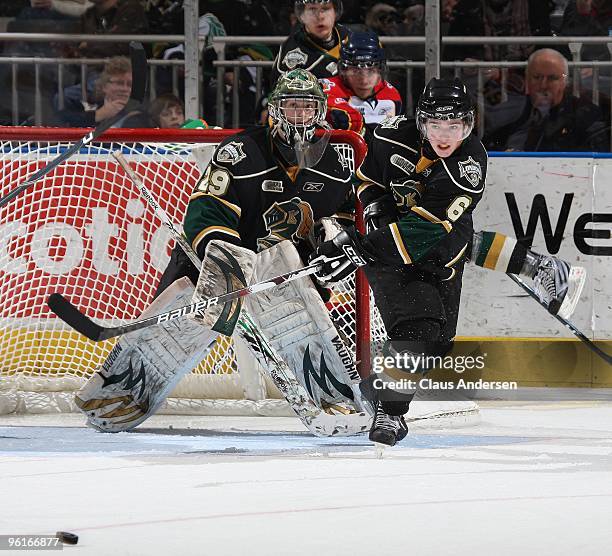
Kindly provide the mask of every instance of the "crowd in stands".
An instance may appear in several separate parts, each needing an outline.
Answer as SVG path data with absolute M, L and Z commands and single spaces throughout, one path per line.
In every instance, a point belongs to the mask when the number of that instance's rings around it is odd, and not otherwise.
M 394 114 L 413 109 L 409 99 L 418 97 L 424 83 L 424 70 L 414 69 L 407 89 L 406 70 L 378 63 L 376 71 L 345 63 L 342 73 L 341 48 L 354 32 L 366 37 L 387 36 L 400 37 L 423 36 L 425 27 L 425 0 L 351 1 L 330 0 L 316 3 L 292 0 L 199 0 L 199 31 L 207 37 L 202 50 L 202 97 L 206 121 L 231 128 L 233 92 L 238 89 L 240 126 L 266 122 L 266 93 L 280 73 L 296 67 L 307 67 L 333 91 L 348 90 L 362 116 L 381 101 L 381 87 L 392 87 Z M 572 54 L 566 44 L 540 46 L 525 42 L 508 44 L 445 44 L 441 54 L 444 61 L 485 61 L 493 64 L 479 75 L 477 68 L 462 67 L 460 75 L 474 95 L 483 94 L 484 112 L 478 115 L 485 146 L 491 150 L 610 151 L 610 108 L 611 72 L 609 67 L 569 69 Z M 90 127 L 121 110 L 130 95 L 131 73 L 127 42 L 8 41 L 0 39 L 0 125 L 35 125 Z M 612 36 L 612 0 L 440 0 L 442 36 L 516 37 L 521 36 Z M 36 34 L 44 33 L 112 35 L 181 34 L 185 31 L 182 0 L 15 0 L 0 4 L 0 31 Z M 155 71 L 154 96 L 140 112 L 126 115 L 118 125 L 125 127 L 178 127 L 184 121 L 183 72 L 160 67 Z M 218 83 L 212 38 L 227 35 L 254 36 L 289 35 L 282 46 L 248 43 L 225 47 L 227 60 L 274 61 L 274 68 L 265 70 L 261 92 L 255 68 L 241 66 L 236 74 L 228 67 L 222 83 Z M 388 44 L 383 52 L 387 61 L 424 61 L 424 44 Z M 184 58 L 182 43 L 146 43 L 148 58 L 168 60 Z M 610 61 L 609 44 L 586 44 L 580 53 L 581 61 Z M 33 63 L 14 64 L 1 60 L 27 57 L 64 59 L 60 82 L 57 63 L 43 63 L 36 72 Z M 216 112 L 217 89 L 221 88 L 225 99 L 224 120 Z M 494 61 L 529 62 L 503 72 L 495 66 Z M 336 113 L 336 126 L 355 128 L 356 117 L 347 123 Z M 80 61 L 88 60 L 84 84 Z M 18 90 L 17 115 L 13 90 Z

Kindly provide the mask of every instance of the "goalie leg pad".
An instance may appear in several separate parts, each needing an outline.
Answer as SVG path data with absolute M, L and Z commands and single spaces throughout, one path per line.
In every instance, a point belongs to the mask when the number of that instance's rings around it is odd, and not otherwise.
M 87 417 L 89 426 L 105 432 L 117 432 L 129 430 L 140 424 L 156 411 L 184 375 L 192 370 L 205 356 L 214 343 L 218 334 L 201 326 L 191 319 L 169 321 L 156 327 L 142 329 L 121 337 L 101 367 L 89 380 L 76 395 L 76 404 Z M 193 285 L 187 277 L 178 280 L 158 297 L 142 316 L 153 315 L 189 303 L 194 293 Z
M 213 240 L 207 246 L 203 263 L 201 268 L 192 303 L 243 288 L 250 284 L 257 255 L 251 250 L 219 240 Z M 239 298 L 221 305 L 213 305 L 206 310 L 203 315 L 195 317 L 197 321 L 205 327 L 226 335 L 231 336 L 238 320 L 243 304 L 243 299 Z
M 289 367 L 319 407 L 346 401 L 362 410 L 361 398 L 356 385 L 360 380 L 352 356 L 332 323 L 327 310 L 311 280 L 307 277 L 279 285 L 275 288 L 246 298 L 246 308 L 254 321 Z M 258 253 L 253 278 L 257 282 L 304 266 L 294 246 L 290 241 L 282 241 L 276 245 Z

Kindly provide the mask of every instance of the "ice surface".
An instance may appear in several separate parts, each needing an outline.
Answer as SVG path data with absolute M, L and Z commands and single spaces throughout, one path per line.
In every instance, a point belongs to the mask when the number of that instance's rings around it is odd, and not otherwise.
M 310 436 L 294 418 L 154 417 L 134 432 L 109 435 L 84 428 L 81 416 L 7 416 L 0 418 L 0 534 L 49 534 L 61 529 L 79 534 L 79 545 L 64 550 L 85 555 L 343 555 L 554 555 L 610 554 L 612 543 L 612 404 L 600 402 L 560 403 L 487 403 L 481 408 L 482 422 L 474 428 L 438 430 L 419 429 L 380 459 L 366 437 L 321 439 Z

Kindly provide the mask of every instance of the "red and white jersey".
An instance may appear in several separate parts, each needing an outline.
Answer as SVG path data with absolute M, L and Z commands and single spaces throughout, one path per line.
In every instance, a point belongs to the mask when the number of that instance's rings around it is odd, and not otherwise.
M 328 109 L 327 120 L 334 129 L 348 129 L 362 133 L 364 126 L 374 127 L 389 117 L 400 114 L 402 109 L 402 101 L 398 90 L 391 84 L 383 80 L 376 86 L 372 95 L 366 99 L 362 99 L 354 94 L 351 89 L 347 86 L 340 76 L 330 78 L 320 79 L 321 84 L 328 98 Z

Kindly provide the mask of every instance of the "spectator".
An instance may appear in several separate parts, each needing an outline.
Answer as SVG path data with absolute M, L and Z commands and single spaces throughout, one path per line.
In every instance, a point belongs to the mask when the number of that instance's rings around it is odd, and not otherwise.
M 102 73 L 96 82 L 95 95 L 98 100 L 94 105 L 83 102 L 77 107 L 64 109 L 58 113 L 58 124 L 71 127 L 93 127 L 102 121 L 115 116 L 125 107 L 130 95 L 132 83 L 132 73 L 131 62 L 127 57 L 111 57 L 105 65 Z M 149 127 L 148 118 L 139 110 L 134 110 L 112 127 Z
M 394 36 L 398 35 L 399 28 L 402 21 L 402 17 L 395 7 L 386 3 L 374 3 L 367 12 L 365 18 L 365 24 L 367 28 L 381 36 L 389 35 Z
M 218 18 L 213 13 L 204 13 L 198 19 L 198 31 L 200 36 L 206 36 L 201 54 L 203 74 L 202 75 L 202 83 L 203 105 L 207 107 L 207 114 L 212 121 L 216 121 L 216 109 L 217 71 L 213 64 L 217 57 L 213 45 L 213 39 L 217 37 L 226 36 L 226 30 Z M 158 92 L 163 93 L 171 92 L 173 88 L 172 68 L 162 67 L 156 73 L 157 77 L 156 88 Z M 184 59 L 184 44 L 179 44 L 166 49 L 162 54 L 163 60 Z M 178 70 L 178 87 L 179 91 L 184 91 L 184 69 L 181 65 Z
M 341 47 L 340 54 L 340 76 L 320 80 L 328 98 L 327 121 L 336 129 L 349 129 L 366 136 L 367 139 L 377 125 L 387 118 L 400 114 L 402 110 L 402 102 L 398 90 L 384 79 L 385 65 L 385 53 L 376 34 L 370 31 L 352 33 Z
M 180 128 L 185 121 L 184 106 L 182 101 L 173 94 L 167 93 L 159 96 L 150 104 L 148 112 L 153 127 L 164 128 Z
M 485 37 L 506 36 L 551 36 L 550 15 L 554 7 L 551 0 L 476 0 L 452 0 L 445 9 L 444 13 L 449 22 L 447 34 L 451 36 L 481 36 Z M 448 60 L 463 60 L 467 58 L 482 60 L 525 60 L 534 49 L 532 44 L 513 44 L 511 45 L 450 45 L 444 48 L 444 58 Z
M 365 23 L 368 29 L 375 32 L 380 36 L 402 36 L 414 33 L 421 35 L 424 31 L 424 25 L 420 28 L 412 25 L 409 27 L 403 24 L 403 18 L 399 11 L 391 5 L 386 3 L 376 3 L 366 12 Z M 401 96 L 405 99 L 418 98 L 424 87 L 424 71 L 420 69 L 413 70 L 412 88 L 409 92 L 406 88 L 406 69 L 396 68 L 388 71 L 387 80 L 400 91 Z M 390 45 L 385 48 L 387 60 L 394 61 L 424 61 L 424 45 Z
M 415 36 L 424 34 L 424 27 L 425 11 L 424 0 L 409 0 L 405 8 L 402 13 L 403 19 L 402 34 Z
M 612 27 L 612 2 L 608 0 L 570 0 L 565 9 L 559 35 L 564 36 L 608 36 Z M 610 61 L 610 53 L 606 44 L 584 44 L 581 51 L 581 61 Z M 591 90 L 593 85 L 592 81 L 593 73 L 592 68 L 583 68 L 580 72 L 582 86 L 586 89 Z M 600 90 L 610 91 L 610 68 L 600 68 Z M 563 51 L 566 56 L 570 57 L 569 49 L 565 47 Z
M 22 8 L 13 21 L 9 22 L 7 32 L 33 33 L 71 33 L 78 32 L 79 15 L 83 13 L 87 5 L 85 0 L 28 0 L 29 5 Z M 19 85 L 19 122 L 33 123 L 36 103 L 36 84 L 35 67 L 32 63 L 18 66 L 17 81 Z M 66 55 L 69 49 L 67 43 L 33 42 L 22 41 L 6 43 L 3 54 L 12 57 L 61 57 Z M 39 103 L 42 122 L 46 124 L 52 113 L 52 107 L 49 100 L 57 89 L 57 67 L 49 64 L 40 65 L 39 80 Z M 9 66 L 2 64 L 0 68 L 0 81 L 3 85 L 0 95 L 2 107 L 6 109 L 11 106 L 10 95 L 12 78 Z M 0 117 L 4 122 L 8 114 Z
M 295 0 L 295 7 L 296 14 L 300 24 L 282 45 L 274 63 L 271 79 L 271 85 L 275 84 L 281 74 L 296 68 L 306 68 L 318 78 L 325 78 L 337 75 L 340 43 L 347 37 L 348 31 L 345 27 L 335 23 L 341 16 L 341 0 Z
M 501 104 L 493 115 L 488 114 L 493 124 L 483 142 L 489 150 L 535 151 L 609 151 L 609 132 L 600 109 L 586 99 L 573 97 L 567 87 L 568 69 L 568 62 L 559 52 L 546 48 L 535 51 L 529 58 L 526 74 L 527 94 L 520 104 L 510 102 Z M 501 123 L 501 127 L 495 127 Z
M 250 36 L 261 35 L 278 34 L 272 31 L 274 28 L 274 24 L 268 4 L 268 0 L 201 0 L 199 5 L 200 9 L 200 15 L 206 12 L 214 14 L 221 22 L 229 35 Z
M 99 34 L 103 35 L 116 34 L 135 35 L 148 33 L 149 29 L 145 12 L 139 0 L 90 0 L 93 6 L 86 11 L 81 19 L 81 34 Z M 118 43 L 106 42 L 104 43 L 81 43 L 76 51 L 78 56 L 94 58 L 103 58 L 111 56 L 126 55 L 130 52 L 128 43 Z

